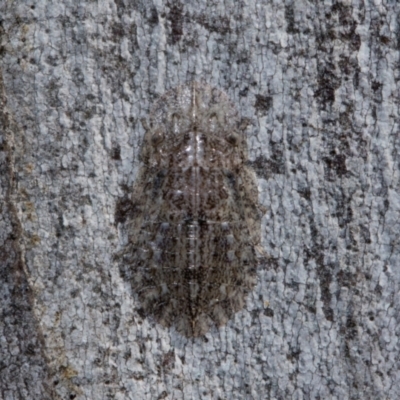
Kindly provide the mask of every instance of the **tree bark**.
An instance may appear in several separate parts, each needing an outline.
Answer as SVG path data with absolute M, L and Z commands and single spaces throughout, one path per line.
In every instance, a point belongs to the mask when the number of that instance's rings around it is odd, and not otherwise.
M 297 1 L 228 0 L 223 2 L 130 0 L 13 2 L 0 0 L 1 38 L 0 244 L 0 399 L 396 399 L 400 397 L 399 319 L 400 303 L 400 229 L 399 40 L 400 5 L 394 1 L 349 0 Z M 164 328 L 142 312 L 136 295 L 120 275 L 117 254 L 124 245 L 118 222 L 130 197 L 140 163 L 138 157 L 144 132 L 141 118 L 146 118 L 155 99 L 170 89 L 194 79 L 225 91 L 243 115 L 253 121 L 246 131 L 251 163 L 257 173 L 261 203 L 268 209 L 262 221 L 262 248 L 271 258 L 257 267 L 257 285 L 247 298 L 246 306 L 223 327 L 211 329 L 203 338 L 184 338 L 173 328 Z

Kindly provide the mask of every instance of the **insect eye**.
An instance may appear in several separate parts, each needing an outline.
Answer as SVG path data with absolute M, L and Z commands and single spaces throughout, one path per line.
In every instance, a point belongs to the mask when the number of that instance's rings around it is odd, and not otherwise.
M 229 134 L 226 139 L 228 142 L 234 146 L 236 146 L 239 142 L 239 138 L 237 134 L 231 133 L 233 134 Z
M 163 141 L 164 137 L 164 136 L 163 132 L 159 131 L 156 131 L 151 138 L 151 141 L 153 145 L 157 145 L 161 143 Z

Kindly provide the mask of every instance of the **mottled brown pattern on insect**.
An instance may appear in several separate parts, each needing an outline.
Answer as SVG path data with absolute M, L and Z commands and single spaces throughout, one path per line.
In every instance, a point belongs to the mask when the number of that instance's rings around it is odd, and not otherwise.
M 142 163 L 134 188 L 132 198 L 134 211 L 125 225 L 129 239 L 121 266 L 121 273 L 130 283 L 137 294 L 146 313 L 153 315 L 158 322 L 165 326 L 174 325 L 179 332 L 187 336 L 196 336 L 205 334 L 213 323 L 219 326 L 226 323 L 233 314 L 243 307 L 246 294 L 255 284 L 256 267 L 258 263 L 255 248 L 260 242 L 261 219 L 256 178 L 252 169 L 247 164 L 247 145 L 236 109 L 224 93 L 207 85 L 190 83 L 167 93 L 156 102 L 147 125 L 140 158 Z

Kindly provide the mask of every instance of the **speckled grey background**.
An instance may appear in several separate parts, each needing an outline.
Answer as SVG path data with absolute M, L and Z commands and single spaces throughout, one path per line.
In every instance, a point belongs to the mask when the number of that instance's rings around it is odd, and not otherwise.
M 2 94 L 0 163 L 1 204 L 0 217 L 0 399 L 14 399 L 396 399 L 400 397 L 399 333 L 400 230 L 399 43 L 400 4 L 396 1 L 237 1 L 153 1 L 143 0 L 53 1 L 1 0 L 0 5 Z M 259 175 L 260 201 L 268 210 L 263 221 L 263 246 L 273 261 L 258 268 L 258 282 L 245 307 L 224 328 L 210 330 L 204 339 L 188 340 L 172 329 L 164 329 L 139 312 L 137 300 L 120 277 L 113 255 L 121 246 L 115 216 L 116 204 L 129 195 L 138 167 L 138 153 L 144 131 L 139 118 L 146 117 L 153 101 L 167 90 L 195 78 L 222 89 L 232 98 L 242 115 L 254 121 L 247 131 L 251 162 Z

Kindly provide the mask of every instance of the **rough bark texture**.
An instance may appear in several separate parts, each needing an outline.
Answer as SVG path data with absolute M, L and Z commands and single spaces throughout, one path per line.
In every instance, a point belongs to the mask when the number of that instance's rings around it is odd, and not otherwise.
M 0 399 L 398 399 L 400 395 L 400 239 L 400 171 L 399 98 L 400 5 L 396 0 L 289 1 L 233 0 L 219 1 L 109 0 L 55 1 L 0 0 L 2 95 L 0 157 L 0 303 Z M 222 328 L 210 330 L 204 338 L 186 339 L 173 329 L 164 328 L 142 313 L 134 293 L 121 278 L 114 254 L 120 250 L 121 239 L 117 221 L 129 206 L 129 198 L 138 168 L 138 154 L 144 131 L 139 118 L 146 117 L 153 100 L 172 87 L 194 79 L 223 89 L 244 115 L 254 121 L 247 131 L 251 162 L 258 174 L 260 201 L 268 210 L 262 222 L 262 245 L 273 261 L 258 268 L 258 281 L 244 308 Z

